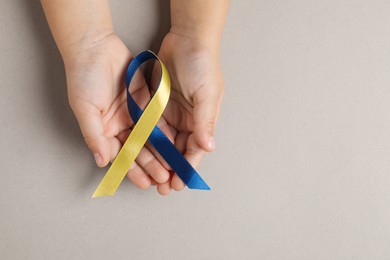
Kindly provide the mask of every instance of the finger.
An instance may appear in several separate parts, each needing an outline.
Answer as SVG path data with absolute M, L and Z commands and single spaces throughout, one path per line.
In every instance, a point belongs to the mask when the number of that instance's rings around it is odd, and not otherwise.
M 168 181 L 170 175 L 167 169 L 161 164 L 150 150 L 145 147 L 143 147 L 137 157 L 136 161 L 139 166 L 148 174 L 158 183 L 164 183 Z
M 123 146 L 123 145 L 126 141 L 129 135 L 130 135 L 131 129 L 126 129 L 124 130 L 117 135 L 116 138 L 121 142 L 122 146 Z
M 85 102 L 79 102 L 77 105 L 77 109 L 74 109 L 74 112 L 80 126 L 81 131 L 83 135 L 85 141 L 87 145 L 93 154 L 95 158 L 96 164 L 100 167 L 105 167 L 108 163 L 110 159 L 110 145 L 108 139 L 105 137 L 101 113 L 98 108 L 92 105 Z
M 171 189 L 170 180 L 169 180 L 165 183 L 161 184 L 157 184 L 157 190 L 160 195 L 168 195 L 170 193 Z
M 117 136 L 120 133 L 125 130 L 130 128 L 132 126 L 133 122 L 129 114 L 126 100 L 124 100 L 114 113 L 112 116 L 105 125 L 104 130 L 105 135 L 111 137 Z
M 142 170 L 142 168 L 135 162 L 134 161 L 130 169 L 127 174 L 127 176 L 131 182 L 133 182 L 138 188 L 142 189 L 146 189 L 151 186 L 151 181 L 150 177 Z
M 188 138 L 185 155 L 184 154 L 185 157 L 192 166 L 196 169 L 199 165 L 205 154 L 206 153 L 204 149 L 199 146 L 197 142 L 196 142 L 193 134 L 190 134 Z M 185 185 L 179 177 L 175 174 L 172 179 L 171 184 L 172 188 L 177 191 L 184 189 Z
M 118 154 L 122 146 L 122 144 L 119 139 L 115 138 L 117 137 L 111 137 L 113 138 L 109 138 L 110 148 L 110 162 L 112 163 Z
M 179 176 L 175 173 L 172 178 L 171 185 L 172 188 L 176 191 L 182 191 L 186 186 L 183 181 L 179 178 Z
M 220 106 L 222 101 L 223 91 L 221 86 L 219 90 L 216 85 L 216 89 L 208 90 L 204 87 L 200 88 L 194 95 L 194 108 L 193 112 L 194 122 L 194 134 L 196 140 L 203 149 L 209 152 L 215 150 L 214 131 L 215 127 L 218 116 L 220 111 Z
M 189 135 L 187 132 L 181 131 L 182 132 L 178 132 L 175 139 L 175 145 L 179 152 L 183 154 L 185 154 L 186 148 L 187 143 Z

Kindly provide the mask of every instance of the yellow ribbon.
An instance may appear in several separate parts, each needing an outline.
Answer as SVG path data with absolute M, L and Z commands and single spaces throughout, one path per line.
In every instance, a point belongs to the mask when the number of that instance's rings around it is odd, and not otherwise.
M 161 79 L 158 88 L 133 129 L 130 134 L 125 143 L 106 174 L 92 196 L 92 198 L 103 196 L 112 196 L 114 194 L 141 150 L 162 114 L 167 104 L 170 93 L 170 78 L 167 69 L 160 59 L 154 54 L 161 67 Z

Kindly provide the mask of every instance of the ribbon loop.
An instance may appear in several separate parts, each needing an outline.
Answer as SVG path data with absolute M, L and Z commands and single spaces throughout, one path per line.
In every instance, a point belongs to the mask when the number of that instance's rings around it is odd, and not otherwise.
M 92 197 L 113 195 L 119 186 L 137 156 L 147 140 L 151 143 L 187 186 L 191 189 L 209 190 L 209 187 L 200 176 L 163 132 L 156 125 L 164 110 L 168 102 L 170 93 L 170 80 L 168 72 L 165 66 L 157 56 L 152 51 L 144 51 L 135 57 L 129 66 L 126 74 L 127 98 L 128 109 L 131 117 L 135 125 L 128 138 L 101 182 L 94 193 Z M 131 95 L 129 89 L 130 83 L 138 68 L 145 62 L 151 59 L 155 59 L 160 63 L 161 69 L 161 78 L 158 86 L 154 94 L 143 112 Z

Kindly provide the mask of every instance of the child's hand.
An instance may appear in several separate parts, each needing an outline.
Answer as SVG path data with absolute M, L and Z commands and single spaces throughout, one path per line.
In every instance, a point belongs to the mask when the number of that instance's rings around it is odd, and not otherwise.
M 76 42 L 73 46 L 73 57 L 64 59 L 66 68 L 69 101 L 78 121 L 86 143 L 94 155 L 98 166 L 103 167 L 115 158 L 130 132 L 129 128 L 133 125 L 127 109 L 125 86 L 123 77 L 132 56 L 128 49 L 113 32 L 85 46 L 79 47 Z M 158 183 L 165 183 L 169 178 L 169 172 L 145 146 L 128 174 L 129 179 L 137 186 L 144 189 L 150 186 L 151 182 L 149 175 Z M 150 99 L 148 89 L 142 76 L 138 74 L 133 80 L 130 89 L 139 106 L 145 105 Z M 166 123 L 162 119 L 159 123 L 160 128 L 166 133 L 168 137 L 172 137 Z
M 223 93 L 223 78 L 219 61 L 219 53 L 216 49 L 196 40 L 170 32 L 164 39 L 160 49 L 159 56 L 166 66 L 170 74 L 172 85 L 170 100 L 164 112 L 163 116 L 174 130 L 175 144 L 193 166 L 197 167 L 205 153 L 215 150 L 214 133 L 215 125 L 219 114 Z M 174 190 L 182 190 L 185 186 L 178 176 L 175 174 L 171 180 L 163 184 L 158 184 L 157 189 L 162 194 L 167 194 L 171 190 L 171 186 Z
M 65 64 L 67 77 L 69 101 L 79 123 L 86 142 L 95 157 L 98 166 L 103 167 L 116 156 L 120 148 L 130 132 L 129 127 L 133 124 L 127 111 L 126 96 L 123 76 L 126 68 L 131 59 L 131 54 L 122 42 L 113 32 L 112 20 L 108 1 L 79 1 L 41 0 L 48 22 Z M 229 0 L 200 1 L 196 0 L 171 0 L 171 32 L 164 38 L 159 55 L 166 64 L 172 79 L 172 89 L 170 101 L 164 114 L 169 124 L 162 118 L 158 124 L 160 128 L 176 145 L 185 155 L 191 164 L 196 167 L 206 151 L 212 151 L 215 147 L 213 135 L 223 92 L 223 82 L 219 62 L 219 45 L 228 8 Z M 133 168 L 129 172 L 128 176 L 138 187 L 147 188 L 152 183 L 159 183 L 157 189 L 162 194 L 168 194 L 172 186 L 176 190 L 184 189 L 184 185 L 176 175 L 171 179 L 168 171 L 169 167 L 153 149 L 144 147 L 138 156 Z M 132 94 L 139 105 L 145 105 L 150 97 L 142 76 L 136 75 L 131 88 Z

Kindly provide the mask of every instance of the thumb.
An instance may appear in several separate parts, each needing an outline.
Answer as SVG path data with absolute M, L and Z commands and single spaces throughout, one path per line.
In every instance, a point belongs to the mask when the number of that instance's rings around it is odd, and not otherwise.
M 194 96 L 194 109 L 193 114 L 194 124 L 194 128 L 193 130 L 195 138 L 201 148 L 202 147 L 205 151 L 211 152 L 215 149 L 214 131 L 219 114 L 222 98 L 222 93 L 215 91 L 212 93 L 207 93 L 210 91 L 202 91 L 203 89 L 202 87 Z
M 93 154 L 96 162 L 97 166 L 101 167 L 105 167 L 108 163 L 110 159 L 110 147 L 108 139 L 105 137 L 103 124 L 100 112 L 96 107 L 91 108 L 92 106 L 87 110 L 80 111 L 75 111 L 75 114 L 82 132 L 85 141 L 87 145 Z

